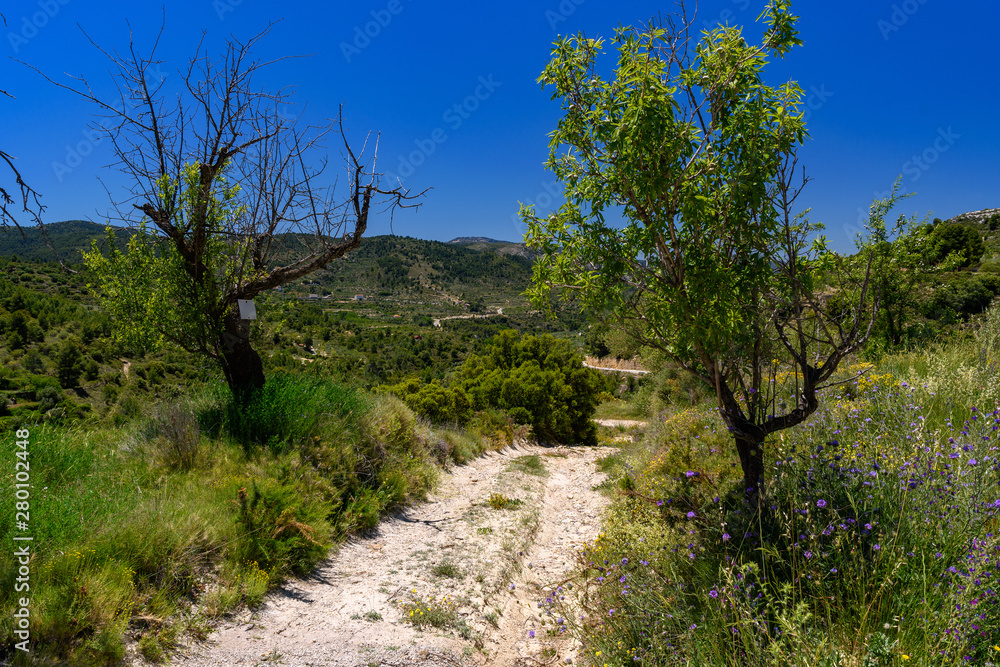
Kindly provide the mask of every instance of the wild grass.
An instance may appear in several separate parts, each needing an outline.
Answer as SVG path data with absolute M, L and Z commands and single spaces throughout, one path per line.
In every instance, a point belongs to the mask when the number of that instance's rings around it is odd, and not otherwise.
M 541 458 L 536 454 L 518 457 L 513 459 L 507 467 L 507 471 L 522 472 L 526 474 L 542 477 L 547 476 L 548 472 Z
M 184 632 L 203 636 L 208 622 L 241 605 L 256 605 L 282 578 L 307 573 L 326 555 L 328 548 L 350 533 L 373 527 L 388 509 L 421 498 L 434 483 L 440 461 L 465 460 L 490 446 L 457 431 L 437 436 L 395 397 L 369 395 L 319 379 L 296 376 L 273 376 L 242 413 L 221 388 L 143 409 L 113 430 L 30 425 L 31 505 L 31 611 L 32 661 L 82 665 L 117 664 L 123 658 L 125 634 L 139 638 L 139 651 L 150 661 L 163 660 Z M 16 559 L 0 558 L 0 613 L 9 616 L 16 607 Z M 0 538 L 12 545 L 15 507 L 10 493 L 0 499 Z M 11 623 L 0 625 L 0 659 L 27 664 L 15 649 Z M 443 452 L 434 445 L 438 436 L 453 441 Z M 2 482 L 12 488 L 14 471 L 11 465 Z
M 1000 312 L 994 310 L 980 335 L 939 349 L 885 357 L 859 381 L 829 390 L 809 422 L 778 434 L 767 446 L 768 481 L 762 513 L 747 507 L 738 486 L 741 476 L 729 437 L 716 411 L 706 405 L 677 412 L 647 429 L 645 439 L 603 462 L 618 478 L 617 492 L 600 538 L 583 553 L 579 585 L 588 603 L 585 617 L 567 615 L 554 595 L 542 605 L 584 637 L 591 664 L 862 666 L 1000 664 L 1000 443 L 1000 378 L 995 333 L 1000 327 Z

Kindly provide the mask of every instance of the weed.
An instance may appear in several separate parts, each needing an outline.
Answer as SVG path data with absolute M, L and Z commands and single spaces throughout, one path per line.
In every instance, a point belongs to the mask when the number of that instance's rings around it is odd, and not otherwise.
M 499 493 L 493 492 L 489 498 L 488 503 L 492 508 L 497 510 L 504 509 L 512 509 L 520 506 L 524 504 L 524 501 L 519 499 L 509 498 Z
M 431 569 L 432 575 L 442 578 L 461 578 L 464 576 L 460 569 L 456 564 L 449 560 L 445 560 L 437 564 Z
M 168 468 L 180 470 L 190 470 L 195 466 L 199 452 L 200 430 L 196 416 L 189 406 L 179 403 L 174 403 L 160 407 L 154 418 L 155 428 L 159 435 L 158 440 L 161 460 Z
M 441 629 L 451 628 L 457 623 L 458 617 L 454 604 L 447 595 L 437 599 L 424 600 L 418 597 L 414 597 L 402 603 L 403 620 L 408 622 L 418 629 L 422 629 L 429 626 Z
M 514 458 L 507 467 L 507 471 L 514 471 L 539 476 L 546 476 L 548 473 L 541 458 L 536 454 Z

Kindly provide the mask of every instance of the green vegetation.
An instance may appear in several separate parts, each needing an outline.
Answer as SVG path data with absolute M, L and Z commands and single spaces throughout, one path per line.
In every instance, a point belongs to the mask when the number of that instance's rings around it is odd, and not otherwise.
M 128 637 L 147 661 L 165 661 L 182 638 L 205 638 L 212 622 L 242 606 L 253 606 L 286 577 L 308 574 L 346 536 L 372 528 L 386 512 L 424 499 L 441 469 L 530 436 L 542 442 L 598 444 L 594 416 L 641 419 L 647 425 L 602 432 L 600 441 L 620 447 L 598 462 L 611 498 L 601 537 L 583 552 L 572 590 L 585 595 L 583 614 L 560 595 L 547 595 L 542 616 L 586 642 L 579 659 L 590 664 L 836 666 L 992 664 L 1000 661 L 1000 492 L 1000 306 L 1000 212 L 980 211 L 927 225 L 914 218 L 885 222 L 900 193 L 874 203 L 860 253 L 845 257 L 808 244 L 821 227 L 791 213 L 795 149 L 806 137 L 799 85 L 768 86 L 762 70 L 799 43 L 788 1 L 773 0 L 761 44 L 752 46 L 737 27 L 707 31 L 685 61 L 663 25 L 617 32 L 618 67 L 609 81 L 596 74 L 601 40 L 560 39 L 541 79 L 564 105 L 549 164 L 565 187 L 565 206 L 543 221 L 525 209 L 532 247 L 479 239 L 447 244 L 402 237 L 362 238 L 371 194 L 402 206 L 406 193 L 368 188 L 362 164 L 352 167 L 353 234 L 278 234 L 266 223 L 244 234 L 246 212 L 275 193 L 225 181 L 234 153 L 149 159 L 179 172 L 137 174 L 144 212 L 160 230 L 105 234 L 101 226 L 75 221 L 48 226 L 49 238 L 69 263 L 90 247 L 76 275 L 46 263 L 39 231 L 0 236 L 0 276 L 0 433 L 31 432 L 21 458 L 31 473 L 31 657 L 16 652 L 13 625 L 0 624 L 0 663 L 120 665 Z M 509 462 L 527 502 L 502 483 L 476 510 L 513 510 L 518 533 L 497 529 L 496 541 L 515 546 L 502 562 L 502 588 L 516 570 L 515 554 L 539 529 L 545 457 L 532 454 Z M 412 597 L 400 603 L 406 622 L 482 642 L 457 612 L 455 600 Z M 582 366 L 582 349 L 641 362 L 649 376 L 602 375 Z M 0 559 L 0 614 L 9 619 L 18 605 L 16 559 Z M 7 494 L 0 495 L 0 539 L 14 545 L 19 505 Z M 236 322 L 234 300 L 256 295 L 258 320 Z M 428 567 L 435 578 L 473 576 L 446 558 Z M 289 209 L 312 208 L 312 194 L 293 187 Z M 623 201 L 626 225 L 607 223 L 604 213 Z M 230 117 L 209 125 L 226 134 L 247 119 Z M 533 310 L 521 293 L 528 289 L 550 318 Z M 133 139 L 149 128 L 123 116 Z M 227 93 L 210 82 L 191 94 Z M 576 296 L 566 308 L 549 291 Z M 374 609 L 357 617 L 373 623 L 383 619 Z M 500 629 L 495 608 L 485 619 Z
M 596 428 L 591 420 L 603 382 L 598 373 L 582 366 L 582 358 L 569 343 L 550 336 L 521 336 L 508 329 L 497 334 L 483 356 L 471 355 L 463 364 L 448 387 L 434 381 L 425 384 L 413 378 L 387 388 L 403 399 L 414 410 L 435 422 L 451 421 L 463 424 L 471 422 L 476 411 L 500 410 L 516 423 L 530 426 L 535 437 L 541 441 L 596 444 Z
M 122 656 L 124 635 L 130 628 L 141 634 L 140 649 L 149 657 L 161 656 L 182 633 L 199 632 L 206 622 L 242 604 L 257 605 L 267 590 L 288 575 L 307 573 L 344 535 L 373 526 L 385 510 L 421 497 L 434 481 L 437 461 L 451 451 L 474 457 L 486 447 L 482 439 L 468 438 L 460 451 L 437 448 L 435 436 L 392 396 L 370 396 L 316 378 L 277 375 L 244 413 L 236 412 L 231 394 L 213 385 L 188 398 L 160 404 L 153 416 L 128 418 L 112 430 L 79 426 L 32 426 L 29 450 L 34 493 L 31 517 L 34 540 L 32 619 L 33 654 L 39 659 L 81 664 L 111 664 Z M 0 566 L 0 581 L 7 582 L 0 609 L 7 616 L 14 611 L 16 562 L 6 558 Z M 0 508 L 3 540 L 11 541 L 15 508 L 6 496 Z M 14 645 L 9 623 L 0 638 L 3 647 Z M 201 610 L 193 616 L 180 613 L 193 603 Z M 209 578 L 217 583 L 211 592 L 203 588 Z
M 899 198 L 898 182 L 889 197 L 873 203 L 857 255 L 849 259 L 828 251 L 818 226 L 791 209 L 804 183 L 798 183 L 797 150 L 806 137 L 803 91 L 795 80 L 773 87 L 762 73 L 772 58 L 782 58 L 801 43 L 789 0 L 771 0 L 760 15 L 766 25 L 759 45 L 748 43 L 743 27 L 721 26 L 695 37 L 684 16 L 662 20 L 640 30 L 623 27 L 615 31 L 616 69 L 608 80 L 599 75 L 603 41 L 582 36 L 559 38 L 539 79 L 562 104 L 563 116 L 551 136 L 548 165 L 563 186 L 566 203 L 558 213 L 539 219 L 531 208 L 522 209 L 529 246 L 539 251 L 530 294 L 538 305 L 548 304 L 554 293 L 581 302 L 589 313 L 623 331 L 638 344 L 657 350 L 712 388 L 741 460 L 746 494 L 757 495 L 762 485 L 764 443 L 770 435 L 801 423 L 818 408 L 817 391 L 827 384 L 843 358 L 866 342 L 876 310 L 871 281 L 890 269 L 880 248 L 893 233 L 884 220 Z M 774 392 L 773 380 L 780 364 L 794 364 L 802 381 L 789 405 Z M 625 225 L 607 222 L 605 211 L 620 205 Z M 836 310 L 825 307 L 822 289 L 831 290 L 840 303 Z
M 445 320 L 440 327 L 427 326 L 427 320 L 457 313 L 450 301 L 410 304 L 375 300 L 328 305 L 277 293 L 260 300 L 251 334 L 263 351 L 269 382 L 240 409 L 214 367 L 173 345 L 142 353 L 112 338 L 109 314 L 95 308 L 85 285 L 91 273 L 68 274 L 56 266 L 0 258 L 0 397 L 0 424 L 8 434 L 27 423 L 34 495 L 31 515 L 35 544 L 32 628 L 34 655 L 40 661 L 87 665 L 114 664 L 124 652 L 124 636 L 134 637 L 147 660 L 163 660 L 183 637 L 204 637 L 211 621 L 242 605 L 254 606 L 286 576 L 306 574 L 343 536 L 373 526 L 388 509 L 419 500 L 434 482 L 439 466 L 467 461 L 524 433 L 499 411 L 480 411 L 464 427 L 430 427 L 392 394 L 368 392 L 386 379 L 418 371 L 429 379 L 453 375 L 470 355 L 485 353 L 497 332 L 513 328 L 538 333 L 582 325 L 582 317 L 566 312 L 560 321 L 529 314 L 526 301 L 506 315 L 477 320 Z M 9 582 L 0 601 L 0 613 L 13 613 L 15 564 L 6 559 L 0 568 L 0 580 Z M 0 503 L 4 539 L 11 541 L 15 506 L 7 494 Z M 0 636 L 0 656 L 15 657 L 10 624 Z M 476 258 L 482 252 L 455 246 L 457 255 Z
M 500 493 L 495 492 L 491 494 L 488 503 L 490 507 L 496 510 L 507 509 L 512 509 L 520 506 L 524 504 L 523 500 L 508 497 Z
M 986 249 L 980 232 L 974 226 L 958 224 L 940 224 L 934 226 L 928 236 L 930 255 L 930 260 L 937 264 L 945 263 L 952 268 L 958 268 L 968 266 L 979 261 Z
M 616 480 L 602 536 L 588 549 L 577 586 L 588 592 L 590 602 L 581 621 L 550 598 L 543 605 L 584 637 L 592 664 L 723 665 L 897 665 L 992 664 L 1000 644 L 1000 598 L 995 585 L 995 566 L 1000 555 L 997 438 L 1000 415 L 1000 306 L 992 309 L 972 337 L 924 350 L 883 356 L 877 365 L 864 362 L 841 370 L 841 378 L 863 377 L 826 391 L 827 401 L 806 423 L 772 438 L 767 451 L 766 513 L 748 506 L 740 488 L 739 462 L 727 446 L 726 426 L 709 403 L 671 409 L 664 421 L 653 421 L 640 439 L 603 463 Z M 788 374 L 778 381 L 795 382 Z

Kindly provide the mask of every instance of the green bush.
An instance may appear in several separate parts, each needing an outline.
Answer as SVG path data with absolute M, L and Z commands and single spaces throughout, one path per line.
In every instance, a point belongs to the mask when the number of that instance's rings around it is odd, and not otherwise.
M 591 420 L 603 382 L 598 372 L 582 366 L 583 359 L 567 341 L 560 341 L 547 334 L 542 336 L 520 335 L 512 329 L 498 333 L 484 356 L 470 355 L 461 368 L 455 382 L 471 397 L 474 409 L 498 408 L 504 410 L 516 421 L 530 425 L 536 438 L 542 441 L 596 444 L 596 427 Z
M 77 337 L 70 337 L 61 343 L 56 353 L 56 364 L 59 383 L 65 388 L 71 388 L 77 386 L 80 377 L 83 372 L 83 349 Z
M 221 389 L 218 406 L 201 414 L 202 425 L 210 432 L 225 431 L 248 451 L 263 446 L 275 453 L 286 451 L 327 430 L 324 425 L 332 427 L 337 424 L 355 424 L 367 407 L 365 398 L 356 391 L 319 378 L 299 375 L 275 374 L 267 380 L 263 388 L 254 393 L 246 406 L 239 406 L 226 388 Z
M 388 391 L 398 396 L 415 412 L 435 423 L 451 422 L 461 424 L 466 424 L 473 415 L 470 397 L 459 387 L 444 387 L 436 380 L 423 384 L 416 378 L 408 378 L 402 382 L 388 387 Z
M 996 294 L 1000 293 L 1000 276 L 990 275 L 962 277 L 935 288 L 933 295 L 923 304 L 923 314 L 930 319 L 939 320 L 944 324 L 950 324 L 962 320 L 966 320 L 972 315 L 982 313 L 990 304 Z
M 949 262 L 956 267 L 968 266 L 977 262 L 982 256 L 985 250 L 985 246 L 979 231 L 972 226 L 960 224 L 942 224 L 934 226 L 929 238 L 934 263 L 940 263 L 952 258 Z

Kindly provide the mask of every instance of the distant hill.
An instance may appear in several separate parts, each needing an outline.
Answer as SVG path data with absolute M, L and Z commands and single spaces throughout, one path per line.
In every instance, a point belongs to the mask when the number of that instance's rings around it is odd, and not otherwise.
M 537 255 L 534 251 L 528 249 L 526 245 L 522 243 L 498 240 L 486 237 L 458 237 L 448 242 L 448 244 L 456 245 L 479 251 L 490 251 L 505 255 L 519 256 L 527 259 L 533 262 Z
M 509 244 L 514 242 L 497 240 L 487 237 L 458 237 L 446 242 L 450 244 L 462 244 L 485 243 L 490 243 Z
M 1000 208 L 993 208 L 967 212 L 951 218 L 944 222 L 968 225 L 977 228 L 984 240 L 986 247 L 986 252 L 983 259 L 991 265 L 1000 265 L 1000 239 Z
M 979 225 L 988 225 L 990 218 L 995 215 L 1000 215 L 1000 208 L 993 208 L 967 212 L 954 217 L 946 221 L 951 223 L 973 222 Z
M 105 227 L 101 224 L 80 220 L 72 220 L 45 224 L 45 232 L 52 247 L 47 244 L 42 232 L 36 227 L 22 227 L 23 234 L 15 228 L 0 228 L 0 256 L 15 256 L 20 260 L 32 262 L 56 262 L 56 252 L 66 264 L 78 264 L 81 260 L 81 251 L 90 250 L 92 241 L 96 240 L 102 245 L 105 240 Z M 124 248 L 131 233 L 124 228 L 116 239 L 116 243 Z
M 302 287 L 294 286 L 292 291 L 328 295 L 335 299 L 349 299 L 358 294 L 368 298 L 379 297 L 416 303 L 447 303 L 476 310 L 527 304 L 520 295 L 530 284 L 533 260 L 523 245 L 507 243 L 449 243 L 396 236 L 366 237 L 358 249 L 304 279 Z M 284 235 L 281 239 L 290 257 L 307 238 Z
M 466 242 L 457 239 L 448 243 L 395 236 L 366 237 L 358 249 L 298 282 L 287 286 L 284 291 L 295 296 L 314 294 L 335 299 L 351 299 L 356 295 L 426 303 L 448 303 L 459 308 L 476 310 L 511 306 L 525 301 L 520 295 L 530 283 L 533 257 L 522 244 L 499 241 L 472 239 Z M 46 233 L 51 244 L 67 264 L 79 264 L 81 251 L 89 250 L 93 241 L 106 242 L 104 225 L 86 221 L 74 220 L 47 224 Z M 0 256 L 15 256 L 21 261 L 54 262 L 56 257 L 37 228 L 25 228 L 23 237 L 17 229 L 0 230 Z M 303 254 L 316 239 L 308 235 L 282 234 L 275 238 L 272 257 L 274 265 L 284 264 Z M 123 248 L 130 237 L 130 231 L 122 228 L 122 233 L 116 235 L 116 244 Z

